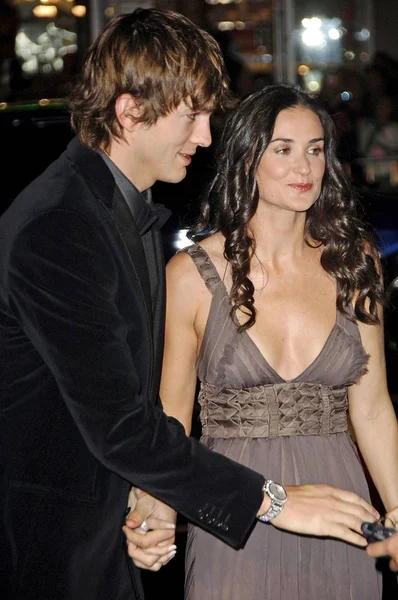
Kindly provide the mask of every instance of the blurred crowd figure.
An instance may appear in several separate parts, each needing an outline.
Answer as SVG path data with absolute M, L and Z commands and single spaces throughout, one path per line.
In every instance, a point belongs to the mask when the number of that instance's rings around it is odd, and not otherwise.
M 11 101 L 18 98 L 24 86 L 21 64 L 15 52 L 15 41 L 20 21 L 18 10 L 5 0 L 0 0 L 0 101 Z
M 338 156 L 355 181 L 373 185 L 398 185 L 397 160 L 393 160 L 398 156 L 398 61 L 384 52 L 378 52 L 371 63 L 361 72 L 346 65 L 327 69 L 324 75 L 319 97 L 333 118 L 339 135 Z
M 226 71 L 228 75 L 231 90 L 237 97 L 245 95 L 250 90 L 250 82 L 246 65 L 245 60 L 234 41 L 233 35 L 230 30 L 221 30 L 215 27 L 209 27 L 209 33 L 215 38 L 219 45 L 223 56 Z
M 63 68 L 61 72 L 39 73 L 33 76 L 29 76 L 23 73 L 22 62 L 15 52 L 16 38 L 20 28 L 21 22 L 19 11 L 9 0 L 0 0 L 0 102 L 11 102 L 43 98 L 64 98 L 68 96 L 73 85 L 78 66 L 76 53 L 66 54 L 63 58 Z
M 398 185 L 398 173 L 396 173 L 396 166 L 392 168 L 393 162 L 388 160 L 390 156 L 394 159 L 398 154 L 398 62 L 381 52 L 372 64 L 366 69 L 365 74 L 368 92 L 368 114 L 360 121 L 358 131 L 358 152 L 360 156 L 375 160 L 368 170 L 367 179 L 384 181 L 393 179 L 395 184 Z

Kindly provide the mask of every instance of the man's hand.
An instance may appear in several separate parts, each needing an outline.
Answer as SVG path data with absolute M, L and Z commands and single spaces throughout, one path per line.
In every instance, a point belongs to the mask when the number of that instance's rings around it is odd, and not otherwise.
M 176 515 L 175 511 L 165 504 L 137 488 L 133 488 L 129 498 L 129 505 L 135 508 L 126 518 L 126 524 L 123 529 L 127 542 L 128 553 L 137 567 L 157 571 L 176 555 L 175 536 L 175 529 Z
M 380 515 L 377 511 L 357 494 L 339 489 L 328 485 L 302 485 L 298 486 L 284 486 L 287 493 L 287 500 L 281 513 L 270 522 L 277 528 L 297 533 L 322 537 L 331 537 L 340 539 L 359 546 L 366 546 L 366 541 L 361 532 L 361 522 L 378 519 Z M 269 507 L 265 506 L 265 511 Z
M 375 542 L 368 545 L 366 551 L 369 556 L 374 557 L 382 557 L 387 556 L 391 557 L 389 565 L 391 570 L 398 571 L 398 531 L 396 534 L 383 541 L 379 542 Z

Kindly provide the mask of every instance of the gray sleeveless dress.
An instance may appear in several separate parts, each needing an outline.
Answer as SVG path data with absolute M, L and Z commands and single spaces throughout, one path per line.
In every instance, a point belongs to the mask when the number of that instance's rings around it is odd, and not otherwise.
M 325 483 L 356 492 L 369 501 L 367 482 L 356 449 L 347 431 L 347 387 L 358 380 L 366 368 L 367 357 L 362 346 L 357 325 L 338 312 L 335 324 L 320 354 L 299 376 L 289 381 L 283 380 L 267 362 L 247 333 L 239 333 L 230 316 L 230 304 L 225 286 L 204 249 L 196 245 L 183 250 L 190 255 L 213 297 L 202 345 L 197 361 L 197 374 L 201 383 L 199 401 L 201 406 L 202 442 L 207 446 L 283 484 Z M 363 550 L 338 541 L 288 533 L 257 522 L 243 549 L 236 551 L 199 528 L 189 526 L 187 545 L 185 595 L 186 600 L 378 600 L 381 596 L 380 581 L 371 558 Z

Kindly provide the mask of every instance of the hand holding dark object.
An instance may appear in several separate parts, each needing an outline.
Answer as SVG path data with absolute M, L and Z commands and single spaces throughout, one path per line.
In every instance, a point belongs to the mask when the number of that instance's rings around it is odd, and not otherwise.
M 389 535 L 386 539 L 369 544 L 366 550 L 367 554 L 372 557 L 381 558 L 390 557 L 389 568 L 393 571 L 398 571 L 398 530 L 395 530 L 394 535 Z
M 387 539 L 398 532 L 394 527 L 387 527 L 384 523 L 384 519 L 381 520 L 373 522 L 364 522 L 361 526 L 362 532 L 364 536 L 369 544 L 371 543 L 383 541 Z
M 390 558 L 389 566 L 392 571 L 398 571 L 398 529 L 395 528 L 395 521 L 396 520 L 389 516 L 395 511 L 390 511 L 387 515 L 378 521 L 374 522 L 364 522 L 362 525 L 362 531 L 369 544 L 366 551 L 369 556 L 381 559 Z M 394 527 L 389 527 L 384 524 L 388 520 Z

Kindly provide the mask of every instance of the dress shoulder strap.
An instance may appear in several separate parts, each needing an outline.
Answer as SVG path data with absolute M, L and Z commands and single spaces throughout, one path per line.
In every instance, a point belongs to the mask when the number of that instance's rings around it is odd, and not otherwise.
M 190 255 L 198 271 L 210 293 L 213 295 L 215 290 L 222 281 L 218 272 L 205 249 L 197 243 L 182 250 L 181 251 Z

